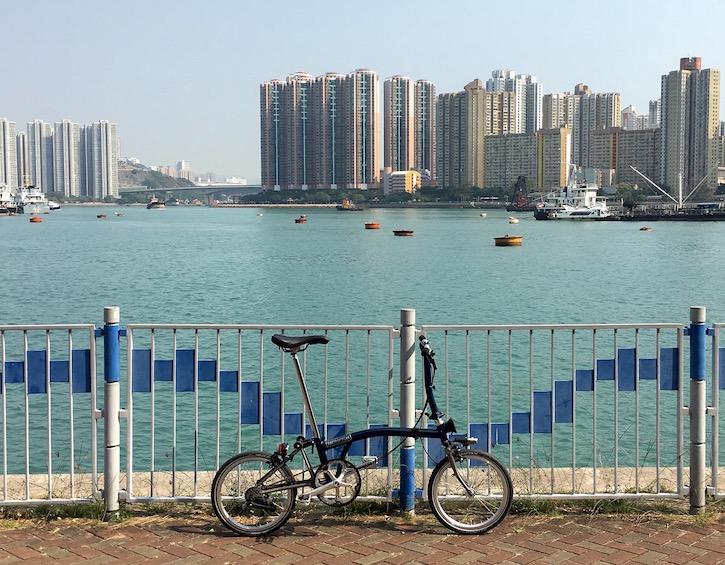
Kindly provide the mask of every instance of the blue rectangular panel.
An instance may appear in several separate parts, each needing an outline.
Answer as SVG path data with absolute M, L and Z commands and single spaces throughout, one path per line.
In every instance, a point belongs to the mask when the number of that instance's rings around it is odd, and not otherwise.
M 173 379 L 173 363 L 171 360 L 159 359 L 154 359 L 154 382 L 171 382 Z
M 347 428 L 345 424 L 327 424 L 326 428 L 326 432 L 325 439 L 329 441 L 330 440 L 345 435 Z M 335 448 L 328 451 L 328 458 L 339 458 L 342 451 L 342 447 L 338 447 L 340 448 Z
M 679 351 L 675 348 L 661 348 L 660 353 L 661 366 L 660 373 L 660 390 L 677 390 L 679 385 L 678 373 L 679 371 Z
M 378 457 L 378 467 L 388 467 L 387 441 L 387 437 L 374 437 L 369 439 L 369 455 Z M 387 427 L 381 424 L 374 424 L 369 427 L 372 429 Z
M 6 384 L 11 383 L 24 383 L 24 361 L 9 361 L 5 363 L 5 374 L 4 376 Z
M 557 423 L 573 423 L 573 385 L 572 381 L 566 380 L 554 381 L 554 398 L 555 404 L 554 421 Z
M 300 435 L 302 430 L 302 413 L 284 413 L 284 427 L 285 435 Z
M 200 382 L 204 381 L 208 382 L 212 382 L 216 381 L 216 367 L 217 365 L 216 360 L 199 360 L 198 367 L 198 379 Z
M 606 360 L 597 360 L 597 380 L 614 380 L 614 359 L 608 359 Z
M 469 436 L 477 438 L 477 443 L 473 445 L 474 448 L 483 450 L 484 451 L 488 451 L 488 424 L 482 423 L 470 423 L 469 426 Z
M 639 369 L 640 371 L 639 376 L 640 380 L 656 380 L 657 376 L 657 359 L 639 359 Z
M 281 419 L 282 415 L 281 396 L 281 392 L 263 392 L 263 412 L 262 431 L 263 435 L 277 435 L 281 434 Z
M 719 364 L 718 373 L 719 377 L 718 384 L 719 389 L 721 390 L 725 389 L 725 349 L 720 347 L 719 352 Z
M 534 433 L 551 433 L 552 429 L 552 408 L 551 404 L 552 400 L 552 393 L 547 391 L 534 391 L 533 394 L 534 415 L 533 419 L 534 425 Z
M 220 392 L 238 392 L 238 371 L 222 370 L 220 373 L 220 382 L 219 384 Z
M 509 431 L 509 423 L 491 423 L 491 440 L 492 446 L 506 444 L 510 444 Z
M 150 392 L 151 388 L 151 353 L 149 349 L 132 349 L 132 392 Z
M 305 425 L 305 434 L 304 434 L 306 438 L 310 438 L 313 436 L 312 429 L 311 425 L 309 423 Z M 324 425 L 322 424 L 318 424 L 318 432 L 320 437 L 324 437 Z
M 68 361 L 64 360 L 50 360 L 50 379 L 51 383 L 55 382 L 62 383 L 68 383 L 69 379 L 68 370 Z
M 619 349 L 618 352 L 617 366 L 618 370 L 617 376 L 618 380 L 618 391 L 635 391 L 636 389 L 635 369 L 636 365 L 636 350 L 632 348 L 630 349 Z
M 195 390 L 194 375 L 195 351 L 181 349 L 176 351 L 176 392 L 192 392 Z
M 91 359 L 90 350 L 72 350 L 72 393 L 91 393 Z
M 529 434 L 531 429 L 530 424 L 530 412 L 513 412 L 512 415 L 512 434 Z
M 240 424 L 259 424 L 260 420 L 260 405 L 259 401 L 260 395 L 260 383 L 255 381 L 242 381 L 241 386 L 241 405 Z
M 365 456 L 365 441 L 357 441 L 351 445 L 348 452 L 348 456 Z
M 591 369 L 576 369 L 576 391 L 586 391 L 590 392 L 594 390 L 594 371 Z
M 46 387 L 46 350 L 38 351 L 27 351 L 27 371 L 28 379 L 27 388 L 29 394 L 42 394 L 47 392 Z

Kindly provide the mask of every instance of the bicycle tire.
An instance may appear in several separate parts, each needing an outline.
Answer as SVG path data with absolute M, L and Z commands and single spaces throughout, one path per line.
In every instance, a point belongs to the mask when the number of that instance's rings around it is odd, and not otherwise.
M 272 455 L 262 452 L 243 452 L 231 458 L 223 464 L 215 474 L 212 485 L 211 500 L 215 514 L 226 527 L 239 534 L 254 537 L 270 534 L 284 525 L 293 512 L 298 489 L 291 487 L 270 493 L 253 492 L 257 489 L 292 482 L 295 478 L 286 464 L 273 469 Z M 262 480 L 263 476 L 273 470 L 273 473 Z
M 460 534 L 479 534 L 490 530 L 499 524 L 509 512 L 513 497 L 513 488 L 509 473 L 495 457 L 483 451 L 472 449 L 462 449 L 455 454 L 456 468 L 461 477 L 475 491 L 473 495 L 469 494 L 455 475 L 450 460 L 446 458 L 439 462 L 431 473 L 428 489 L 429 504 L 436 518 L 446 527 Z

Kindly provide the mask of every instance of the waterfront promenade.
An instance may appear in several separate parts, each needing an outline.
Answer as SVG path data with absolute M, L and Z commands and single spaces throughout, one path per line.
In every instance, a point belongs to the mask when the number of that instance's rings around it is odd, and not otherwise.
M 277 535 L 259 539 L 238 537 L 223 529 L 211 514 L 193 512 L 131 518 L 118 524 L 87 520 L 62 519 L 48 523 L 0 521 L 0 563 L 54 563 L 59 564 L 143 563 L 147 562 L 185 564 L 196 563 L 318 563 L 367 565 L 377 563 L 496 563 L 500 564 L 559 563 L 645 564 L 660 563 L 704 564 L 725 563 L 725 514 L 714 514 L 701 521 L 685 515 L 673 516 L 645 511 L 623 515 L 564 514 L 556 517 L 513 515 L 491 533 L 477 536 L 460 536 L 452 534 L 429 516 L 421 515 L 410 521 L 394 515 L 316 517 L 298 513 Z

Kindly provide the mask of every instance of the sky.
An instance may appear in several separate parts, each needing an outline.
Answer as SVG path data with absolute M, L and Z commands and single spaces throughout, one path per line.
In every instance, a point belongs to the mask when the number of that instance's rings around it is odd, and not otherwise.
M 703 68 L 725 69 L 724 0 L 612 0 L 596 3 L 590 0 L 435 0 L 112 0 L 0 0 L 0 23 L 3 30 L 3 79 L 0 83 L 0 116 L 16 123 L 18 131 L 27 131 L 26 123 L 38 119 L 52 123 L 66 119 L 85 125 L 105 119 L 116 124 L 123 157 L 136 158 L 146 165 L 172 165 L 184 159 L 196 173 L 215 172 L 218 180 L 233 175 L 258 184 L 260 176 L 259 84 L 297 72 L 318 76 L 330 72 L 348 73 L 361 68 L 374 70 L 382 81 L 395 75 L 434 82 L 438 94 L 461 91 L 470 80 L 490 78 L 492 70 L 505 69 L 536 76 L 545 93 L 572 91 L 576 83 L 588 84 L 593 92 L 620 92 L 623 108 L 632 104 L 638 113 L 647 113 L 649 100 L 660 98 L 661 76 L 679 68 L 680 57 L 701 57 Z

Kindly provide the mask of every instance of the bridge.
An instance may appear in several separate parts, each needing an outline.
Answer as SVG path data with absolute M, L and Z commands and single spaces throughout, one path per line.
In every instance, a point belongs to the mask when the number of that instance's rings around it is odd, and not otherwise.
M 128 194 L 168 195 L 173 194 L 177 197 L 191 193 L 202 194 L 205 204 L 210 205 L 223 194 L 228 196 L 239 195 L 243 196 L 260 193 L 262 189 L 261 185 L 236 184 L 228 183 L 209 183 L 191 186 L 179 187 L 162 187 L 150 188 L 143 186 L 124 187 L 119 189 L 119 195 Z

